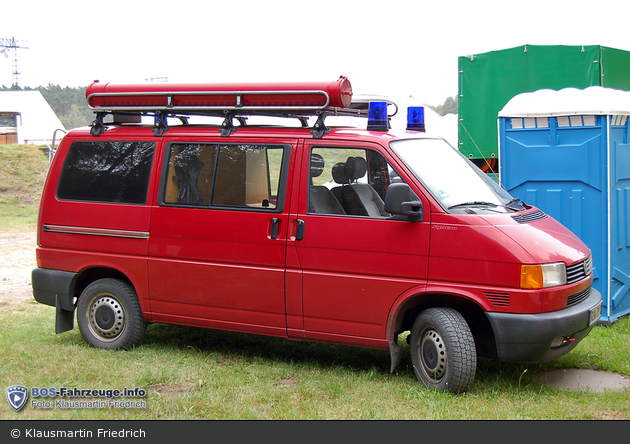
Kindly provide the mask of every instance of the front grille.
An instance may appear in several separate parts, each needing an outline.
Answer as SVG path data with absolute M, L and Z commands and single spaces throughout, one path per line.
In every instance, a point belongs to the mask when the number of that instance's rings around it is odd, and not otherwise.
M 569 284 L 577 282 L 587 277 L 591 273 L 592 269 L 592 257 L 590 256 L 583 261 L 566 267 L 567 283 Z
M 589 285 L 589 287 L 585 289 L 578 293 L 568 297 L 567 303 L 567 307 L 570 307 L 576 305 L 585 300 L 590 296 L 591 292 L 591 288 Z
M 525 223 L 529 223 L 544 219 L 548 217 L 543 211 L 539 210 L 527 214 L 521 215 L 512 215 L 511 217 L 517 222 L 521 224 Z

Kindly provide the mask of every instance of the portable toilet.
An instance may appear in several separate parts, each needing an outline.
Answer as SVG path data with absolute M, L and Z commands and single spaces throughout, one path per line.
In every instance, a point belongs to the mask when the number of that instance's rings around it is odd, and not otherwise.
M 498 114 L 499 140 L 499 180 L 512 196 L 539 208 L 560 222 L 580 238 L 591 250 L 593 255 L 594 287 L 602 294 L 603 306 L 601 323 L 610 323 L 630 312 L 630 146 L 629 142 L 630 114 L 630 92 L 594 86 L 585 89 L 567 88 L 557 91 L 545 89 L 518 95 L 512 98 Z

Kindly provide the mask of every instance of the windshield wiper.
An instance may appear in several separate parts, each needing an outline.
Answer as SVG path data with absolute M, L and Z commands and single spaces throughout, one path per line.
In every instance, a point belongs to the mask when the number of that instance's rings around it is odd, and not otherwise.
M 449 210 L 454 208 L 466 206 L 485 206 L 496 207 L 500 205 L 498 205 L 493 203 L 480 201 L 473 201 L 471 202 L 467 202 L 453 205 L 448 208 Z
M 467 206 L 478 206 L 489 207 L 493 208 L 500 207 L 508 209 L 512 211 L 520 211 L 525 208 L 525 204 L 520 199 L 516 198 L 504 205 L 501 205 L 489 202 L 480 201 L 476 201 L 466 202 L 458 204 L 453 205 L 448 208 L 449 210 L 455 208 Z M 518 203 L 520 207 L 511 206 Z
M 519 208 L 523 209 L 524 208 L 526 207 L 525 203 L 520 199 L 519 198 L 515 198 L 513 199 L 505 205 L 506 207 L 520 211 Z M 518 204 L 518 207 L 513 207 L 514 204 Z

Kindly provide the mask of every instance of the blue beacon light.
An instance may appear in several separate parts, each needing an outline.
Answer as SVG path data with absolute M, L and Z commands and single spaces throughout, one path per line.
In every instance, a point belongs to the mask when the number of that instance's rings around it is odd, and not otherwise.
M 383 131 L 387 131 L 389 128 L 389 120 L 387 114 L 387 101 L 370 101 L 368 109 L 368 121 L 367 128 L 368 130 Z
M 420 106 L 408 106 L 407 121 L 407 130 L 413 130 L 418 131 L 425 132 L 424 113 L 424 107 Z

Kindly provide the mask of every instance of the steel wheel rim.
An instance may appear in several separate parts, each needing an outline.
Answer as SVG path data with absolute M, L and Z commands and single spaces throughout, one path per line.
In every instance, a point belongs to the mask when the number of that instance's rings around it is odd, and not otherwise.
M 109 293 L 104 295 L 97 295 L 89 306 L 87 315 L 89 320 L 88 325 L 93 334 L 101 340 L 105 342 L 112 342 L 118 338 L 123 332 L 125 325 L 125 314 L 122 304 Z
M 447 357 L 445 345 L 443 340 L 439 333 L 433 329 L 428 329 L 423 332 L 419 346 L 419 352 L 422 370 L 426 377 L 436 383 L 440 382 L 446 374 L 447 368 Z

